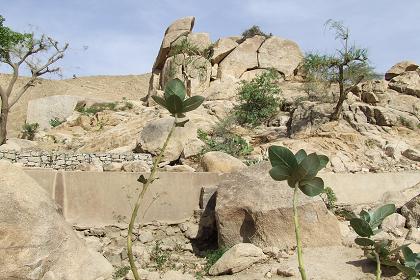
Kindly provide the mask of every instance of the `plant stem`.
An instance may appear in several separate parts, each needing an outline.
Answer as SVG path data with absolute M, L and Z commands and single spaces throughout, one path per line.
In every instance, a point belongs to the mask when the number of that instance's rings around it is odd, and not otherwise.
M 377 265 L 376 272 L 376 280 L 381 280 L 381 265 L 379 255 L 376 251 L 373 251 L 373 252 L 375 256 Z
M 156 158 L 153 164 L 151 172 L 149 176 L 144 184 L 142 189 L 137 198 L 131 217 L 128 229 L 127 242 L 127 252 L 131 269 L 135 280 L 140 280 L 137 268 L 135 264 L 135 261 L 132 249 L 132 235 L 136 218 L 138 214 L 139 207 L 148 188 L 153 181 L 158 168 L 157 168 L 171 137 L 175 129 L 177 121 L 177 117 L 175 115 L 175 119 L 173 124 L 166 139 L 162 148 L 159 154 Z
M 296 183 L 294 190 L 293 201 L 293 205 L 294 221 L 296 238 L 297 246 L 298 259 L 299 269 L 301 276 L 301 280 L 306 280 L 307 278 L 306 273 L 304 267 L 303 258 L 302 245 L 300 235 L 300 230 L 298 217 L 297 206 L 297 197 L 299 188 L 298 187 L 298 183 Z

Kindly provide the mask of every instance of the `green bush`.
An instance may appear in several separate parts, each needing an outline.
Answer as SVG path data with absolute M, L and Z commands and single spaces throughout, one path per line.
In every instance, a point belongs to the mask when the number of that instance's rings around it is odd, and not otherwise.
M 321 197 L 329 210 L 334 210 L 336 207 L 337 198 L 335 192 L 329 187 L 325 187 L 323 192 L 321 195 Z
M 99 112 L 106 110 L 116 111 L 117 109 L 117 103 L 115 102 L 108 102 L 110 103 L 105 103 L 95 104 L 89 107 L 81 106 L 76 108 L 76 112 L 77 111 L 85 115 L 94 115 Z
M 235 109 L 235 113 L 238 123 L 244 125 L 257 126 L 267 121 L 278 111 L 282 104 L 282 102 L 279 97 L 281 90 L 277 83 L 279 78 L 279 73 L 274 70 L 270 70 L 256 77 L 250 81 L 242 81 L 238 93 L 239 104 Z
M 202 130 L 198 128 L 198 138 L 203 141 L 206 145 L 201 152 L 203 154 L 207 152 L 214 151 L 219 151 L 224 152 L 231 155 L 235 157 L 242 157 L 247 155 L 251 153 L 253 149 L 243 138 L 231 132 L 227 132 L 223 134 L 216 134 L 214 133 L 210 135 Z
M 268 38 L 272 36 L 272 34 L 267 34 L 261 30 L 259 26 L 255 25 L 253 25 L 242 33 L 242 37 L 239 41 L 240 44 L 242 42 L 249 38 L 251 38 L 257 35 L 262 36 L 263 36 L 266 38 Z
M 60 119 L 56 117 L 52 119 L 49 122 L 49 123 L 51 126 L 52 127 L 56 127 L 63 123 L 65 121 L 60 120 Z
M 25 123 L 22 127 L 22 131 L 21 129 L 22 134 L 21 138 L 23 139 L 32 140 L 34 139 L 35 135 L 38 131 L 39 127 L 39 124 L 37 123 Z

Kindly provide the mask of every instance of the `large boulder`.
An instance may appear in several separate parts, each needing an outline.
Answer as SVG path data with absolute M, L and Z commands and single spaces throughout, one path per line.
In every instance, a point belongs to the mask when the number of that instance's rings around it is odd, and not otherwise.
M 236 173 L 226 174 L 217 191 L 215 212 L 217 224 L 219 246 L 232 246 L 239 243 L 251 243 L 261 248 L 273 246 L 283 249 L 290 249 L 296 245 L 293 219 L 293 210 L 292 205 L 293 189 L 289 187 L 285 181 L 281 182 L 274 181 L 268 174 L 270 167 L 269 163 L 265 162 L 245 169 Z M 327 210 L 326 206 L 319 197 L 309 198 L 301 193 L 299 195 L 298 204 L 302 241 L 305 246 L 328 246 L 341 244 L 341 237 L 337 218 Z
M 256 36 L 247 39 L 238 46 L 222 60 L 219 64 L 217 77 L 223 80 L 228 77 L 238 78 L 246 71 L 250 69 L 257 68 L 258 64 L 257 52 L 261 45 L 264 41 L 266 37 L 260 36 Z
M 173 22 L 167 29 L 164 36 L 160 49 L 153 66 L 153 70 L 162 68 L 170 49 L 172 43 L 182 36 L 188 35 L 192 31 L 196 17 L 190 16 L 189 17 L 181 18 Z
M 141 132 L 138 140 L 136 150 L 143 152 L 147 152 L 155 155 L 159 154 L 160 150 L 162 147 L 173 124 L 174 118 L 172 117 L 163 117 L 165 118 L 155 119 L 147 123 Z M 163 160 L 166 161 L 174 161 L 180 157 L 186 144 L 192 140 L 197 138 L 197 129 L 191 122 L 187 122 L 184 127 L 176 127 L 172 136 L 164 153 Z
M 201 160 L 202 168 L 203 166 L 204 171 L 222 173 L 229 173 L 237 171 L 246 167 L 246 165 L 240 160 L 226 153 L 218 151 L 212 151 L 204 154 Z
M 193 32 L 188 35 L 186 39 L 190 43 L 194 46 L 197 47 L 200 52 L 202 52 L 211 46 L 212 42 L 211 43 L 210 35 L 209 33 L 201 32 Z
M 37 147 L 37 142 L 24 139 L 14 138 L 9 138 L 11 139 L 7 139 L 6 143 L 0 146 L 0 151 L 9 151 L 11 150 L 21 152 L 19 151 L 30 150 L 35 150 Z
M 416 71 L 409 71 L 402 73 L 402 74 L 395 77 L 390 81 L 389 86 L 390 88 L 395 90 L 401 93 L 411 95 L 418 97 L 420 97 L 420 73 Z
M 224 80 L 218 79 L 216 80 L 211 82 L 209 87 L 203 92 L 203 96 L 208 100 L 228 100 L 233 99 L 237 96 L 237 91 L 240 85 L 239 83 L 239 79 L 232 77 L 228 76 L 223 79 Z
M 213 53 L 211 58 L 212 64 L 216 64 L 223 60 L 226 56 L 238 46 L 238 44 L 234 39 L 230 38 L 222 38 L 218 40 L 217 40 L 213 47 Z
M 410 61 L 403 61 L 398 63 L 393 66 L 386 72 L 385 76 L 385 80 L 390 80 L 397 76 L 402 74 L 407 71 L 414 71 L 419 68 L 419 65 L 414 62 Z
M 47 192 L 22 170 L 7 162 L 0 161 L 0 220 L 0 274 L 2 279 L 78 279 L 95 280 L 99 278 L 110 279 L 113 271 L 112 265 L 100 254 L 89 250 L 81 239 L 77 237 L 72 228 L 57 211 L 57 207 Z
M 26 122 L 31 124 L 34 123 L 38 123 L 41 130 L 51 128 L 49 121 L 56 118 L 60 120 L 64 120 L 71 116 L 75 109 L 78 102 L 84 98 L 78 96 L 64 95 L 56 95 L 54 96 L 40 98 L 29 101 L 28 105 Z
M 291 78 L 294 74 L 295 70 L 301 62 L 303 58 L 303 55 L 298 45 L 294 42 L 290 40 L 284 39 L 274 36 L 273 36 L 265 40 L 258 51 L 258 60 L 260 68 L 273 68 L 285 75 L 286 79 Z

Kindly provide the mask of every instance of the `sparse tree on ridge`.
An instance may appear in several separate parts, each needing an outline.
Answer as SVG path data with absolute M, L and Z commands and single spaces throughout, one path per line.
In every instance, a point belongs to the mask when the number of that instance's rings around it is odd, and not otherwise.
M 56 73 L 61 69 L 51 66 L 64 57 L 64 53 L 68 47 L 67 43 L 62 46 L 56 41 L 50 37 L 42 34 L 38 39 L 34 33 L 19 33 L 3 25 L 5 19 L 0 14 L 0 64 L 8 65 L 11 69 L 11 76 L 5 87 L 0 87 L 1 108 L 0 119 L 0 145 L 5 144 L 7 137 L 7 121 L 10 110 L 27 91 L 31 87 L 35 85 L 38 78 L 43 75 L 49 73 Z M 14 88 L 22 67 L 26 67 L 30 70 L 31 75 L 27 82 L 20 88 Z
M 352 88 L 364 81 L 376 77 L 375 73 L 369 63 L 366 49 L 357 47 L 349 41 L 350 34 L 349 29 L 343 25 L 341 21 L 328 20 L 324 25 L 336 33 L 335 39 L 340 41 L 341 46 L 334 55 L 322 55 L 314 53 L 306 55 L 303 66 L 306 71 L 307 77 L 307 82 L 318 82 L 328 84 L 337 83 L 339 86 L 339 97 L 331 116 L 331 120 L 339 120 L 342 110 L 342 106 Z

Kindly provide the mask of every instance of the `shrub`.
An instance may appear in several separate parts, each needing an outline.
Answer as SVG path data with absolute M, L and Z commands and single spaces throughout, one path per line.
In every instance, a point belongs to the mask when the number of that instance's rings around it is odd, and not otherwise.
M 89 107 L 81 106 L 76 108 L 76 112 L 77 111 L 85 115 L 94 115 L 99 112 L 106 110 L 116 111 L 117 107 L 117 103 L 115 102 L 108 102 L 110 103 L 105 103 L 95 104 Z
M 25 123 L 22 127 L 22 139 L 33 140 L 35 136 L 35 135 L 38 131 L 39 127 L 39 124 L 37 123 Z
M 394 204 L 388 204 L 382 206 L 375 210 L 368 212 L 364 210 L 360 212 L 359 217 L 355 217 L 350 220 L 350 225 L 359 236 L 355 240 L 356 244 L 362 247 L 367 258 L 377 262 L 376 279 L 381 279 L 381 265 L 392 266 L 397 268 L 408 275 L 412 279 L 416 279 L 420 266 L 416 268 L 416 266 L 420 261 L 420 256 L 414 253 L 405 245 L 392 249 L 390 240 L 386 240 L 380 239 L 376 240 L 372 237 L 381 231 L 381 224 L 386 217 L 394 213 L 396 209 Z M 401 250 L 406 261 L 403 264 L 399 262 L 399 253 Z
M 337 199 L 336 195 L 332 189 L 333 188 L 327 187 L 326 187 L 321 195 L 321 197 L 329 210 L 334 210 L 336 206 Z
M 206 145 L 201 152 L 203 154 L 207 152 L 214 151 L 219 151 L 224 152 L 231 155 L 235 157 L 240 157 L 245 156 L 251 153 L 253 149 L 243 138 L 233 133 L 229 132 L 222 135 L 210 135 L 203 131 L 204 130 L 199 129 L 197 133 L 199 139 L 203 141 Z
M 197 95 L 186 99 L 187 92 L 183 82 L 177 78 L 173 80 L 169 81 L 165 88 L 164 97 L 152 96 L 153 100 L 168 111 L 174 117 L 174 121 L 170 129 L 165 141 L 162 146 L 158 155 L 154 158 L 151 170 L 147 178 L 143 175 L 140 175 L 137 181 L 142 184 L 142 188 L 138 191 L 138 195 L 135 201 L 128 227 L 127 238 L 127 254 L 134 279 L 138 280 L 140 279 L 133 251 L 133 232 L 139 209 L 143 200 L 145 194 L 150 186 L 157 178 L 155 177 L 158 170 L 158 165 L 161 161 L 170 139 L 174 132 L 176 127 L 183 127 L 188 120 L 179 121 L 179 118 L 184 118 L 186 113 L 194 110 L 200 106 L 204 101 L 204 97 Z M 156 261 L 157 267 L 161 268 L 170 256 L 165 254 L 157 242 L 155 248 L 152 254 L 152 258 Z
M 253 126 L 257 126 L 269 120 L 279 109 L 282 103 L 279 97 L 281 90 L 277 83 L 279 78 L 278 72 L 274 70 L 269 70 L 248 82 L 246 81 L 242 81 L 238 93 L 239 104 L 235 109 L 235 114 L 239 123 Z
M 259 26 L 255 25 L 253 25 L 242 33 L 242 37 L 239 41 L 240 44 L 242 42 L 249 38 L 251 38 L 257 35 L 263 36 L 266 38 L 268 38 L 272 36 L 272 34 L 267 34 L 262 31 Z
M 56 127 L 63 123 L 64 121 L 59 119 L 59 118 L 56 117 L 52 119 L 49 122 L 49 123 L 51 126 L 52 127 Z

